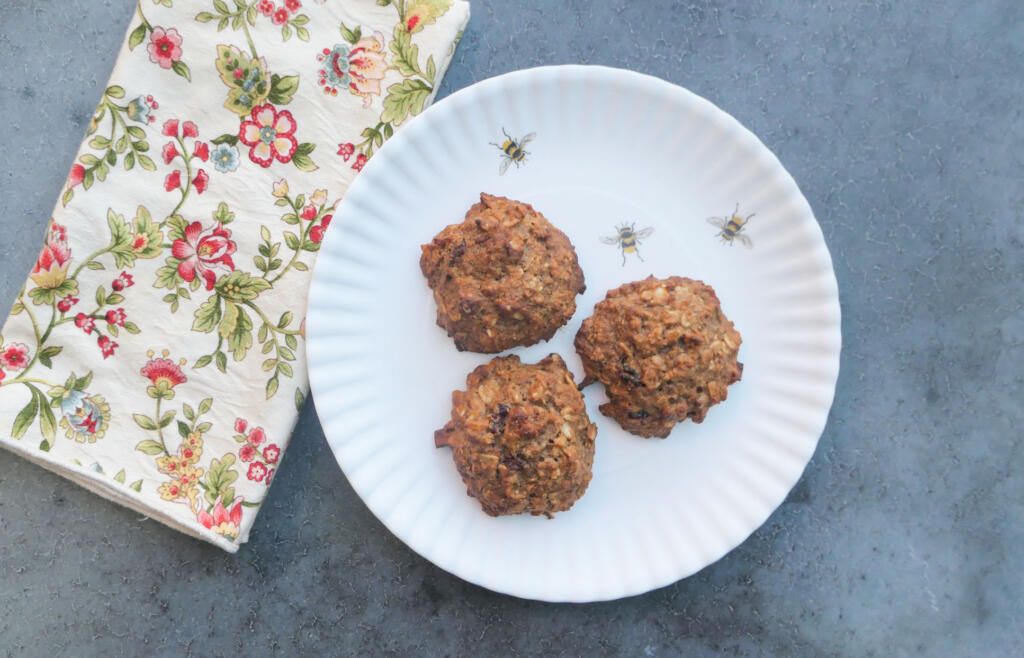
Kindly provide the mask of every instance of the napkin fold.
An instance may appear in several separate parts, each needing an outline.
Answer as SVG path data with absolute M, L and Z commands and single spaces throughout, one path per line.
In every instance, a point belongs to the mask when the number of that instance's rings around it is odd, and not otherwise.
M 245 541 L 284 452 L 308 390 L 304 349 L 306 295 L 315 258 L 341 196 L 375 150 L 432 100 L 470 13 L 468 2 L 458 0 L 140 0 L 114 68 L 46 232 L 44 246 L 5 323 L 0 344 L 0 445 L 115 502 L 232 552 Z

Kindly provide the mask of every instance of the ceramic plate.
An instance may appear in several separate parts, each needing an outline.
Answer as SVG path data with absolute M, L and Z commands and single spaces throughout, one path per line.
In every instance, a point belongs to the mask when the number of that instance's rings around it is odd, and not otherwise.
M 425 111 L 384 145 L 349 189 L 320 252 L 309 300 L 307 347 L 312 390 L 327 439 L 350 483 L 377 517 L 406 544 L 438 566 L 470 582 L 520 597 L 557 601 L 594 601 L 641 593 L 688 576 L 725 555 L 763 523 L 797 481 L 814 450 L 832 402 L 840 354 L 840 315 L 836 280 L 819 225 L 790 175 L 754 135 L 707 100 L 659 79 L 624 70 L 565 65 L 514 72 L 463 89 Z M 606 397 L 599 383 L 584 390 L 589 414 L 598 427 L 592 483 L 580 502 L 552 520 L 527 516 L 491 518 L 467 495 L 448 449 L 435 449 L 432 434 L 450 418 L 451 391 L 464 388 L 466 374 L 491 356 L 459 352 L 435 321 L 435 304 L 419 268 L 420 247 L 448 224 L 460 222 L 482 191 L 528 202 L 568 235 L 576 248 L 588 286 L 571 321 L 548 342 L 512 351 L 529 363 L 557 351 L 580 380 L 584 373 L 571 344 L 581 323 L 610 288 L 646 277 L 688 276 L 711 284 L 742 337 L 743 377 L 702 424 L 680 423 L 666 441 L 630 436 L 597 410 Z M 622 249 L 622 230 L 632 230 L 637 238 L 635 250 Z

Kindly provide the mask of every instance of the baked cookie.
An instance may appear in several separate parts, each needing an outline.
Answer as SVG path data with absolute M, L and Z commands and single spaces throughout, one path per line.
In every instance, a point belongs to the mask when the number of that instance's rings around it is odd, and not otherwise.
M 463 223 L 446 226 L 429 244 L 422 246 L 420 265 L 437 302 L 437 323 L 453 338 L 458 351 L 497 353 L 516 346 L 528 346 L 549 338 L 571 318 L 576 308 L 575 297 L 585 291 L 584 279 L 574 248 L 568 238 L 530 205 L 481 193 L 481 201 L 470 208 Z
M 557 354 L 552 354 L 535 365 L 522 364 L 517 356 L 497 357 L 475 369 L 467 378 L 465 391 L 454 391 L 452 395 L 452 419 L 444 428 L 435 432 L 436 447 L 449 446 L 469 495 L 477 498 L 484 512 L 492 516 L 526 513 L 551 517 L 553 513 L 568 510 L 584 493 L 591 479 L 597 427 L 589 420 L 582 396 L 564 362 Z
M 602 413 L 617 420 L 624 430 L 645 437 L 666 438 L 675 424 L 688 418 L 697 423 L 702 422 L 710 407 L 726 399 L 728 386 L 740 379 L 743 365 L 736 360 L 741 337 L 723 313 L 714 290 L 703 282 L 681 277 L 662 279 L 650 277 L 642 281 L 629 283 L 609 292 L 604 300 L 596 305 L 593 315 L 585 320 L 575 338 L 575 347 L 582 359 L 586 374 L 583 387 L 597 380 L 604 384 L 609 400 L 599 408 Z

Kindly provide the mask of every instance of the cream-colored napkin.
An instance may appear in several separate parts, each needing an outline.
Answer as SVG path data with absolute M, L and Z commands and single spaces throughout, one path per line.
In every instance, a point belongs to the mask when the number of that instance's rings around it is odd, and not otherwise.
M 141 0 L 115 67 L 47 230 L 45 245 L 6 322 L 0 346 L 0 444 L 108 498 L 232 552 L 245 540 L 271 483 L 308 390 L 304 357 L 304 314 L 312 266 L 337 202 L 375 149 L 432 100 L 470 13 L 467 1 L 454 0 Z

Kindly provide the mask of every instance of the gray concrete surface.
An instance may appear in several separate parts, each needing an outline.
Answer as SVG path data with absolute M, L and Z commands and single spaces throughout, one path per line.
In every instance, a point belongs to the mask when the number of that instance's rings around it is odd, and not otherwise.
M 743 546 L 691 578 L 643 596 L 594 605 L 557 606 L 512 599 L 465 584 L 413 554 L 370 515 L 334 463 L 312 408 L 307 408 L 249 544 L 235 557 L 144 520 L 9 454 L 0 453 L 0 652 L 15 655 L 208 655 L 263 654 L 580 655 L 1007 656 L 1024 654 L 1022 546 L 1024 542 L 1021 369 L 1024 365 L 1024 232 L 1020 215 L 1024 202 L 1024 5 L 1017 1 L 634 1 L 473 0 L 473 17 L 441 94 L 504 71 L 550 63 L 598 63 L 638 69 L 683 85 L 723 106 L 759 135 L 793 174 L 816 211 L 835 260 L 843 308 L 844 350 L 835 406 L 817 452 L 790 499 Z M 3 159 L 0 167 L 1 299 L 5 309 L 34 259 L 42 231 L 129 19 L 134 0 L 92 0 L 73 4 L 54 0 L 0 0 L 0 108 Z

